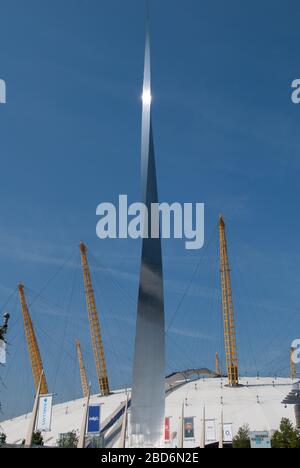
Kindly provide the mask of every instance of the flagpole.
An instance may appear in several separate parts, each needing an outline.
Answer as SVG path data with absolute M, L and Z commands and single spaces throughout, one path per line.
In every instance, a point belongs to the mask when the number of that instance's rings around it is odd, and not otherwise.
M 219 449 L 223 449 L 224 447 L 224 425 L 223 408 L 222 406 L 221 413 L 221 417 L 220 434 L 219 445 Z
M 202 427 L 200 443 L 200 448 L 203 449 L 205 448 L 206 434 L 205 435 L 206 429 L 205 425 L 206 421 L 206 415 L 205 406 L 204 404 L 203 411 L 203 416 Z
M 27 434 L 25 441 L 25 447 L 31 447 L 32 443 L 33 435 L 35 428 L 39 403 L 40 392 L 42 383 L 42 381 L 44 374 L 44 370 L 42 370 L 38 387 L 36 395 L 30 422 Z
M 178 444 L 178 448 L 183 448 L 183 439 L 184 439 L 183 435 L 184 431 L 184 402 L 182 405 L 182 414 L 180 419 L 179 417 L 179 433 Z
M 81 426 L 80 435 L 77 447 L 78 448 L 82 449 L 85 448 L 85 441 L 87 422 L 89 408 L 90 394 L 90 386 L 89 384 L 88 393 L 88 394 L 86 398 L 86 402 L 84 410 L 82 422 Z

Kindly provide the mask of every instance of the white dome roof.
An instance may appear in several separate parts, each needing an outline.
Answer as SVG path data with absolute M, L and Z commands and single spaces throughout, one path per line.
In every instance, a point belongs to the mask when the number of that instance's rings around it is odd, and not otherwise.
M 184 405 L 184 417 L 194 417 L 194 438 L 183 442 L 185 447 L 199 446 L 203 424 L 203 409 L 205 405 L 205 420 L 213 423 L 215 430 L 215 442 L 219 441 L 221 414 L 223 407 L 223 423 L 232 425 L 233 436 L 242 425 L 248 424 L 253 431 L 272 431 L 278 429 L 281 420 L 284 416 L 295 423 L 294 409 L 292 405 L 285 407 L 282 402 L 292 388 L 292 380 L 285 378 L 256 378 L 252 377 L 240 379 L 241 387 L 235 388 L 226 387 L 227 379 L 204 377 L 206 378 L 184 382 L 166 395 L 166 417 L 170 418 L 170 433 L 172 441 L 165 446 L 177 446 L 183 405 Z M 84 399 L 58 404 L 53 407 L 52 432 L 44 434 L 45 445 L 52 446 L 56 444 L 60 434 L 75 430 L 79 432 L 83 413 Z M 104 427 L 121 408 L 126 400 L 126 390 L 119 390 L 107 397 L 91 396 L 91 403 L 102 403 L 102 427 Z M 19 444 L 25 438 L 31 415 L 24 415 L 12 420 L 1 423 L 0 428 L 7 436 L 7 443 Z M 110 438 L 109 445 L 118 447 L 120 432 L 114 430 L 122 423 L 120 418 L 114 426 L 106 434 L 117 434 Z

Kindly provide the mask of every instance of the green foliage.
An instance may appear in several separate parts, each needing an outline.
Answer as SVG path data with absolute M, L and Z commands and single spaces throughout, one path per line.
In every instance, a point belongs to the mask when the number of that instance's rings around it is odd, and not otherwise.
M 280 430 L 276 431 L 273 435 L 272 440 L 272 448 L 275 449 L 287 448 L 291 449 L 300 448 L 300 436 L 299 432 L 293 425 L 289 419 L 283 418 L 280 425 Z
M 6 442 L 7 437 L 6 434 L 2 433 L 0 433 L 0 446 L 5 444 Z
M 244 426 L 240 428 L 236 436 L 233 440 L 233 448 L 236 449 L 249 449 L 251 445 L 250 444 L 250 429 L 248 425 L 244 425 Z
M 75 431 L 72 431 L 65 434 L 62 434 L 57 442 L 57 446 L 60 448 L 77 448 L 77 447 L 79 440 L 79 439 Z
M 39 446 L 43 446 L 44 444 L 43 437 L 40 431 L 37 431 L 33 433 L 32 445 Z

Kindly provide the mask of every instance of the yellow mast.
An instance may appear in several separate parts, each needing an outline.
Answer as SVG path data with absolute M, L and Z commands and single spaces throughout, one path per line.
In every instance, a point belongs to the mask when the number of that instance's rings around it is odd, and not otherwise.
M 215 371 L 218 376 L 221 376 L 220 363 L 219 357 L 219 353 L 217 351 L 216 356 L 216 369 Z
M 24 290 L 24 285 L 20 283 L 18 287 L 20 298 L 22 312 L 24 323 L 25 332 L 31 364 L 34 381 L 35 389 L 37 393 L 39 386 L 40 380 L 41 378 L 40 395 L 45 395 L 49 394 L 48 389 L 42 361 L 36 337 L 32 321 L 31 319 L 26 301 Z M 43 373 L 42 380 L 41 377 L 42 373 Z
M 90 330 L 97 375 L 100 391 L 103 396 L 109 395 L 109 384 L 103 342 L 101 334 L 100 322 L 99 319 L 96 306 L 90 271 L 87 259 L 87 248 L 81 240 L 80 245 L 81 260 L 83 272 L 85 292 L 90 326 Z
M 225 229 L 225 223 L 222 215 L 219 222 L 220 242 L 220 268 L 221 274 L 222 296 L 222 303 L 224 327 L 224 334 L 226 361 L 229 384 L 231 386 L 237 386 L 239 383 L 237 348 L 236 333 L 232 297 L 232 293 L 229 261 L 228 257 L 227 244 Z
M 290 376 L 292 380 L 295 380 L 297 377 L 297 373 L 295 364 L 293 358 L 293 353 L 294 353 L 296 349 L 292 347 L 291 346 L 290 353 Z
M 82 387 L 83 397 L 87 398 L 89 391 L 89 387 L 87 379 L 86 371 L 82 354 L 80 341 L 76 341 L 77 356 L 78 358 L 80 371 L 81 383 Z

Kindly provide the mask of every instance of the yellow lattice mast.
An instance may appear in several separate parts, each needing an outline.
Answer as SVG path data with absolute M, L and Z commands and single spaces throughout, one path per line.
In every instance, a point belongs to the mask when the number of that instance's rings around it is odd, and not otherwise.
M 83 272 L 85 292 L 90 326 L 90 331 L 94 356 L 98 381 L 101 394 L 105 396 L 109 395 L 109 385 L 106 362 L 99 318 L 96 307 L 94 291 L 92 285 L 91 275 L 87 259 L 87 248 L 81 240 L 80 249 Z
M 221 376 L 220 361 L 219 357 L 219 353 L 217 351 L 216 355 L 216 359 L 215 368 L 216 375 Z
M 34 381 L 35 389 L 37 393 L 39 385 L 41 376 L 43 369 L 43 365 L 37 341 L 32 321 L 31 319 L 26 301 L 24 290 L 24 285 L 20 283 L 18 286 L 20 298 L 22 312 L 24 323 L 25 332 L 31 364 Z M 40 393 L 41 395 L 45 395 L 49 394 L 46 379 L 44 372 L 42 379 Z
M 81 345 L 79 341 L 76 341 L 76 343 L 77 355 L 79 364 L 81 381 L 83 396 L 83 397 L 87 398 L 89 391 L 89 387 L 87 379 L 86 371 L 85 367 L 82 353 L 81 349 Z
M 237 386 L 239 382 L 237 348 L 236 333 L 234 317 L 234 312 L 232 298 L 232 293 L 229 262 L 225 229 L 225 223 L 222 215 L 219 222 L 220 240 L 220 268 L 221 274 L 222 296 L 222 303 L 224 327 L 224 334 L 226 361 L 229 384 L 231 386 Z
M 295 348 L 291 347 L 290 352 L 290 376 L 292 380 L 295 380 L 297 378 L 297 374 L 296 367 L 293 357 L 293 355 L 296 350 Z

